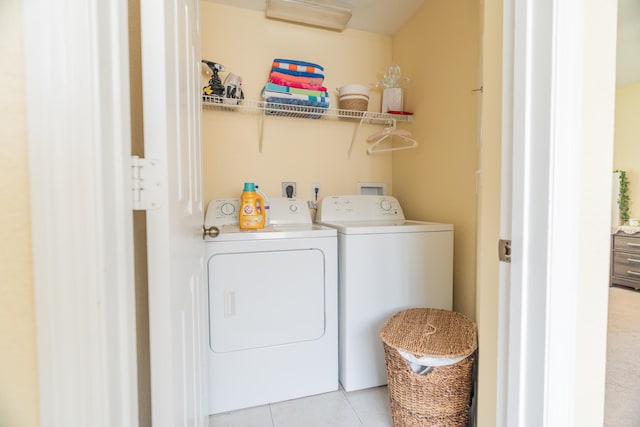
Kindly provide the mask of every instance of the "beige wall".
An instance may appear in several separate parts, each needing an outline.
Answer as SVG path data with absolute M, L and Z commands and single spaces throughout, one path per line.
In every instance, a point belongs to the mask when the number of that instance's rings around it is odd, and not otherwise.
M 254 181 L 270 196 L 281 196 L 281 181 L 295 181 L 298 186 L 298 198 L 311 199 L 311 182 L 319 182 L 321 186 L 320 197 L 332 194 L 356 193 L 357 181 L 386 182 L 389 193 L 393 191 L 390 154 L 366 155 L 366 137 L 381 128 L 373 125 L 364 125 L 356 141 L 351 159 L 346 156 L 357 122 L 345 120 L 319 120 L 266 117 L 264 121 L 263 152 L 259 152 L 259 130 L 261 115 L 238 112 L 226 112 L 205 110 L 203 115 L 204 191 L 206 201 L 221 197 L 239 197 L 244 181 Z M 367 84 L 374 81 L 378 72 L 388 67 L 391 61 L 391 37 L 354 30 L 335 32 L 265 19 L 263 12 L 250 11 L 202 1 L 201 9 L 202 57 L 223 64 L 226 68 L 222 78 L 229 72 L 241 75 L 246 99 L 259 99 L 261 89 L 267 81 L 271 63 L 274 58 L 300 59 L 320 64 L 325 67 L 325 85 L 331 92 L 332 103 L 337 106 L 336 88 L 351 83 Z M 373 93 L 369 109 L 380 111 L 380 93 Z M 203 86 L 209 78 L 203 75 Z
M 477 291 L 474 285 L 475 206 L 474 179 L 469 176 L 476 168 L 475 99 L 467 95 L 476 86 L 477 44 L 471 43 L 472 35 L 478 34 L 477 5 L 457 0 L 427 2 L 420 12 L 392 42 L 388 38 L 355 31 L 333 33 L 266 21 L 248 11 L 239 22 L 236 14 L 215 16 L 216 6 L 202 2 L 203 57 L 219 61 L 245 78 L 245 88 L 249 97 L 254 99 L 266 79 L 269 61 L 276 56 L 307 58 L 327 65 L 327 83 L 332 89 L 344 83 L 366 83 L 391 62 L 391 55 L 417 83 L 407 93 L 406 107 L 416 112 L 416 122 L 408 126 L 421 142 L 420 149 L 394 155 L 392 173 L 390 154 L 373 158 L 364 155 L 364 137 L 359 138 L 353 161 L 345 158 L 354 124 L 341 122 L 331 123 L 268 118 L 265 125 L 264 154 L 258 154 L 257 117 L 228 113 L 204 112 L 204 131 L 206 198 L 237 195 L 244 179 L 276 183 L 282 180 L 298 180 L 303 197 L 307 197 L 311 180 L 322 182 L 323 194 L 350 192 L 358 179 L 394 181 L 393 192 L 399 196 L 411 217 L 452 221 L 456 226 L 456 307 L 473 314 L 473 293 L 478 295 L 476 318 L 480 329 L 481 360 L 492 360 L 496 300 L 496 269 L 488 260 L 496 232 L 497 150 L 494 145 L 499 137 L 498 110 L 499 0 L 485 0 L 483 136 L 482 170 L 478 211 L 478 264 Z M 0 425 L 38 426 L 38 394 L 32 274 L 31 270 L 29 192 L 24 102 L 21 0 L 0 1 L 0 54 L 3 59 L 0 106 L 0 193 L 5 201 L 0 216 L 4 231 L 0 240 L 0 389 Z M 495 426 L 491 378 L 493 367 L 481 362 L 479 426 Z M 618 154 L 621 117 L 617 114 L 615 168 L 632 169 L 621 161 L 637 158 L 638 153 Z M 292 136 L 304 128 L 311 136 L 302 142 Z M 617 112 L 626 110 L 619 104 L 628 95 L 617 92 Z M 464 59 L 451 55 L 465 48 L 470 52 Z M 356 58 L 356 67 L 346 66 L 351 58 Z M 266 192 L 277 192 L 275 188 L 264 185 Z M 632 215 L 640 216 L 632 201 Z M 379 129 L 369 126 L 364 135 Z M 468 123 L 461 116 L 473 117 Z M 632 186 L 640 179 L 632 177 Z M 300 43 L 285 42 L 296 38 Z
M 415 121 L 409 129 L 420 143 L 419 149 L 396 152 L 393 156 L 393 173 L 394 193 L 399 199 L 409 218 L 453 223 L 455 228 L 454 256 L 454 309 L 475 318 L 476 220 L 476 175 L 479 135 L 479 92 L 471 92 L 481 86 L 479 75 L 480 35 L 480 4 L 463 0 L 435 0 L 426 2 L 412 18 L 393 38 L 393 59 L 415 83 L 406 92 L 405 109 L 415 112 Z
M 201 2 L 202 57 L 225 64 L 227 70 L 242 75 L 247 98 L 256 100 L 267 78 L 271 60 L 276 57 L 305 59 L 325 65 L 325 84 L 332 92 L 332 102 L 338 103 L 333 89 L 347 83 L 369 83 L 394 60 L 415 80 L 415 86 L 406 92 L 406 107 L 416 112 L 416 121 L 408 126 L 421 144 L 418 150 L 377 155 L 366 155 L 366 136 L 381 129 L 373 125 L 364 125 L 357 139 L 351 160 L 346 157 L 356 123 L 342 120 L 320 121 L 267 117 L 264 123 L 263 153 L 258 152 L 260 115 L 207 111 L 203 115 L 203 142 L 205 173 L 205 199 L 237 196 L 245 180 L 257 181 L 268 194 L 279 194 L 279 181 L 297 181 L 299 197 L 310 198 L 310 183 L 320 181 L 323 195 L 355 192 L 357 181 L 378 181 L 387 183 L 389 192 L 398 196 L 412 218 L 452 222 L 456 227 L 455 304 L 457 309 L 471 316 L 475 315 L 475 173 L 477 158 L 478 98 L 470 92 L 478 86 L 479 26 L 479 6 L 474 3 L 441 0 L 425 4 L 419 13 L 392 42 L 390 37 L 352 30 L 339 33 L 265 20 L 261 12 L 252 12 L 206 2 Z M 2 211 L 2 222 L 8 232 L 2 236 L 2 294 L 0 300 L 2 348 L 0 352 L 0 421 L 25 426 L 38 425 L 37 382 L 33 293 L 30 252 L 27 158 L 23 86 L 20 1 L 12 0 L 1 5 L 2 55 L 13 68 L 4 68 L 2 107 L 2 151 L 0 169 L 3 175 L 1 194 L 16 208 Z M 380 94 L 373 92 L 369 110 L 379 110 Z
M 39 425 L 38 393 L 35 328 L 30 223 L 30 209 L 28 179 L 28 167 L 23 56 L 22 17 L 22 2 L 18 0 L 0 1 L 0 55 L 3 64 L 0 73 L 0 159 L 0 194 L 3 200 L 0 212 L 0 222 L 3 230 L 0 237 L 0 425 L 28 427 Z
M 614 159 L 613 169 L 626 170 L 630 182 L 629 186 L 630 200 L 630 218 L 640 218 L 640 189 L 640 135 L 640 118 L 638 113 L 640 109 L 640 82 L 638 82 L 617 88 L 616 95 L 615 134 Z

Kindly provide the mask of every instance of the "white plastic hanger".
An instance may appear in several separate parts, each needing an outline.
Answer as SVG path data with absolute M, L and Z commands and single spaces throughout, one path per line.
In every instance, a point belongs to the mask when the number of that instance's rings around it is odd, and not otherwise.
M 402 129 L 397 129 L 394 120 L 393 126 L 385 128 L 381 131 L 375 133 L 368 137 L 367 141 L 372 143 L 367 150 L 368 153 L 375 153 L 391 151 L 395 151 L 414 148 L 418 147 L 418 142 L 410 137 L 413 135 L 409 131 Z M 398 136 L 405 144 L 400 146 L 393 146 L 385 148 L 376 148 L 383 142 L 388 139 L 391 141 L 394 136 Z

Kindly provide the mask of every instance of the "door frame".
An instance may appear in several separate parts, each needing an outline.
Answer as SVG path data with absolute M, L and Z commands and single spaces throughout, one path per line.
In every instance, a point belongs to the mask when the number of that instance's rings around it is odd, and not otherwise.
M 23 2 L 25 75 L 35 304 L 39 381 L 40 420 L 42 426 L 138 426 L 138 416 L 131 178 L 131 167 L 127 2 L 123 0 L 106 2 L 99 0 L 71 1 L 30 0 Z
M 508 426 L 594 425 L 603 420 L 609 262 L 611 169 L 613 149 L 613 118 L 615 87 L 615 36 L 618 3 L 574 0 L 545 2 L 533 0 L 505 0 L 505 70 L 503 86 L 505 101 L 503 142 L 510 147 L 502 152 L 511 155 L 512 172 L 510 201 L 511 211 L 503 221 L 510 222 L 510 236 L 513 250 L 510 277 L 501 281 L 500 296 L 508 301 L 508 307 L 499 321 L 498 360 L 506 361 L 506 367 L 499 367 L 497 382 L 496 425 Z
M 27 124 L 29 136 L 33 256 L 41 419 L 43 425 L 137 425 L 137 390 L 132 233 L 128 183 L 130 146 L 127 22 L 126 1 L 88 0 L 84 2 L 32 0 L 24 3 L 26 81 L 38 84 L 27 84 Z M 602 166 L 612 153 L 613 93 L 614 72 L 605 63 L 615 64 L 615 31 L 610 34 L 610 22 L 615 20 L 615 5 L 592 2 L 570 1 L 580 14 L 558 13 L 561 23 L 574 22 L 566 28 L 580 28 L 577 34 L 562 33 L 563 47 L 579 46 L 582 51 L 583 77 L 581 132 L 584 141 L 579 160 L 572 158 L 577 154 L 558 145 L 558 159 L 570 154 L 579 175 L 559 180 L 560 165 L 552 163 L 553 226 L 566 238 L 575 238 L 581 248 L 566 270 L 551 264 L 545 280 L 548 296 L 550 321 L 545 321 L 545 334 L 553 324 L 560 326 L 566 319 L 578 329 L 563 327 L 549 335 L 554 346 L 537 357 L 546 363 L 544 371 L 532 370 L 551 381 L 551 373 L 567 366 L 559 339 L 569 333 L 578 332 L 569 345 L 577 370 L 561 377 L 561 389 L 549 388 L 552 382 L 534 383 L 535 398 L 531 405 L 544 404 L 545 425 L 552 425 L 554 414 L 573 421 L 573 425 L 588 425 L 602 416 L 604 389 L 604 349 L 591 350 L 593 341 L 602 344 L 606 335 L 606 288 L 596 283 L 605 273 L 599 260 L 608 257 L 608 221 L 603 232 L 601 204 L 609 203 L 611 168 Z M 570 182 L 578 197 L 565 213 L 560 210 Z M 548 254 L 563 255 L 564 243 L 553 238 Z M 536 0 L 505 0 L 529 8 Z M 529 365 L 527 358 L 518 358 L 520 376 Z M 569 395 L 551 402 L 556 390 L 567 390 Z M 606 30 L 590 33 L 582 28 L 601 28 L 604 21 Z M 565 278 L 570 281 L 570 287 L 553 286 Z M 535 31 L 532 21 L 525 20 L 527 31 Z M 518 383 L 518 390 L 528 390 L 527 381 Z M 508 401 L 506 407 L 512 410 L 518 404 Z M 568 301 L 569 317 L 561 302 Z M 596 385 L 596 398 L 587 396 L 593 391 Z M 594 230 L 588 236 L 579 230 Z M 604 184 L 599 181 L 607 170 Z

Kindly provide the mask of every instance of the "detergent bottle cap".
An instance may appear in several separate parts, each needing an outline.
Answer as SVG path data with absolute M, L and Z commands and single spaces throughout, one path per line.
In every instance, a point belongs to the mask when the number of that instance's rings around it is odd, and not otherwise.
M 245 182 L 244 185 L 244 190 L 242 191 L 249 192 L 255 192 L 255 184 L 252 182 Z

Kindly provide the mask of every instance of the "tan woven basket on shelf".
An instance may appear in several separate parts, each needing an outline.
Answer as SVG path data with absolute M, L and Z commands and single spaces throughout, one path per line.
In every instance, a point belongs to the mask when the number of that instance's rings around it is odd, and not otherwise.
M 360 99 L 339 99 L 339 109 L 359 111 L 366 111 L 368 107 L 368 100 Z
M 474 323 L 462 314 L 446 310 L 419 308 L 401 311 L 387 320 L 380 333 L 384 348 L 388 384 L 394 427 L 466 426 L 468 421 L 473 381 L 473 368 L 477 343 L 476 329 Z M 421 375 L 412 371 L 407 361 L 398 353 L 399 349 L 419 357 L 428 356 L 442 358 L 452 358 L 468 356 L 455 364 L 432 368 L 430 372 Z

